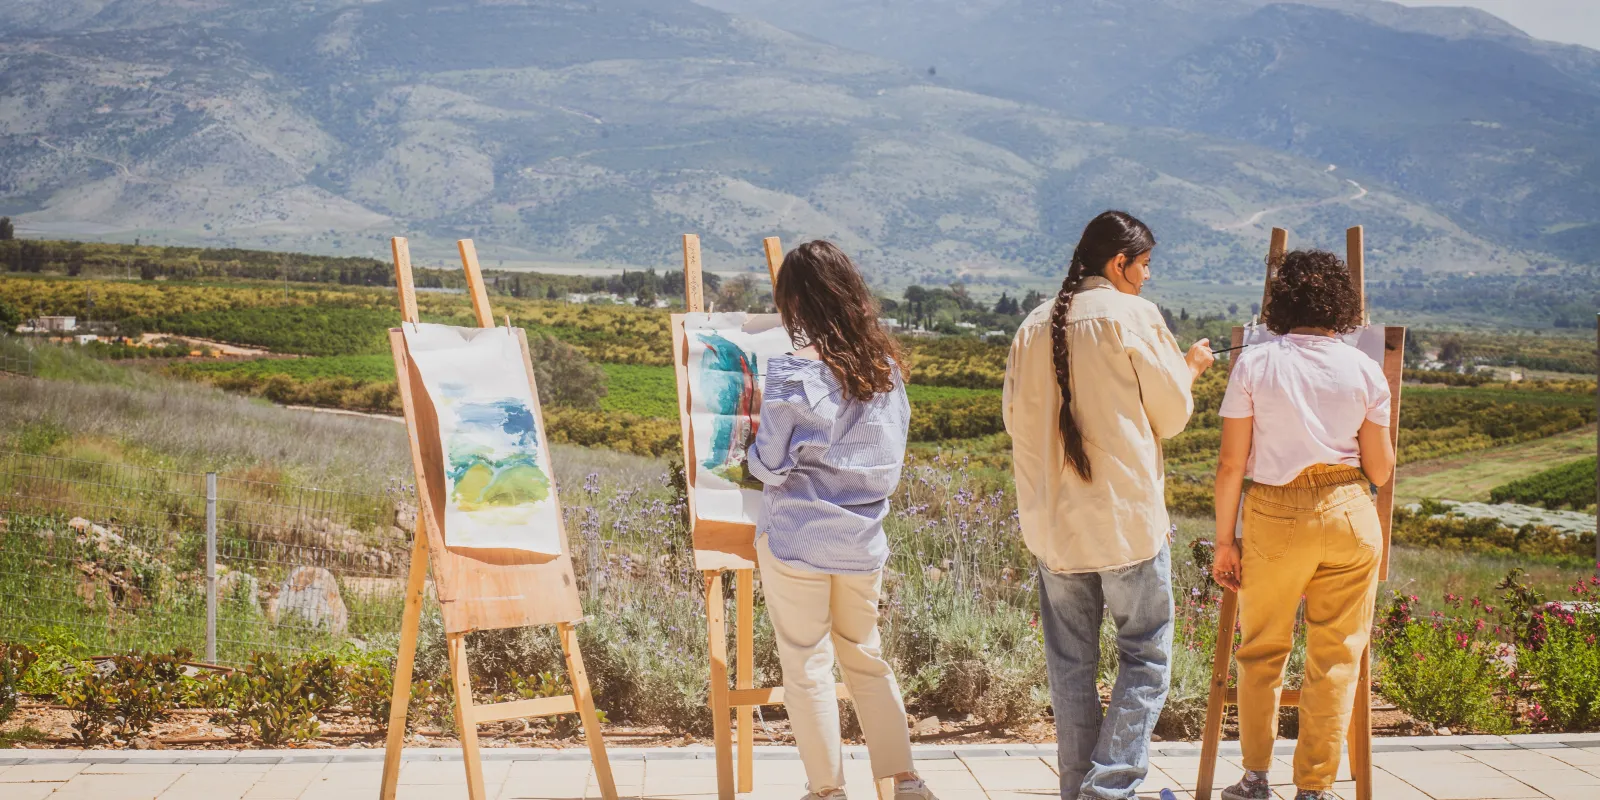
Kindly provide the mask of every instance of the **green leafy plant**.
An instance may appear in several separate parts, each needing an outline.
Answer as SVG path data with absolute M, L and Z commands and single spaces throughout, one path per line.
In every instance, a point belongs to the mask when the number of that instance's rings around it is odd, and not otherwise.
M 20 690 L 27 694 L 46 696 L 59 694 L 68 681 L 68 675 L 77 668 L 86 651 L 85 644 L 66 628 L 59 625 L 32 631 L 30 638 L 35 642 L 34 649 L 38 656 L 21 679 Z
M 1381 663 L 1381 687 L 1384 696 L 1409 715 L 1436 725 L 1495 733 L 1509 733 L 1514 725 L 1507 693 L 1509 676 L 1493 657 L 1500 645 L 1489 634 L 1487 624 L 1480 618 L 1470 622 L 1448 619 L 1438 613 L 1427 619 L 1412 619 L 1411 608 L 1417 599 L 1397 593 L 1382 621 L 1376 649 Z
M 56 697 L 72 712 L 73 739 L 82 746 L 91 746 L 105 741 L 107 728 L 116 721 L 118 701 L 117 688 L 114 681 L 93 665 L 83 664 L 65 683 Z
M 155 724 L 168 718 L 179 696 L 185 671 L 184 662 L 193 658 L 193 653 L 185 649 L 178 649 L 169 654 L 134 654 L 112 657 L 110 673 L 107 678 L 116 697 L 113 730 L 119 738 L 128 739 L 148 733 Z
M 321 732 L 316 710 L 328 708 L 328 702 L 317 693 L 326 690 L 319 686 L 321 679 L 313 674 L 314 669 L 302 661 L 286 661 L 271 653 L 255 653 L 245 668 L 227 677 L 227 688 L 220 694 L 234 704 L 228 719 L 239 725 L 248 727 L 264 745 L 273 746 L 286 742 L 315 738 Z

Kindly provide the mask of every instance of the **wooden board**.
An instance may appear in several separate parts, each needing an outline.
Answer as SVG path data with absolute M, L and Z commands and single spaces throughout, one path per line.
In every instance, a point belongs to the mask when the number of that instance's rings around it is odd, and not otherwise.
M 447 632 L 456 633 L 581 620 L 582 612 L 564 526 L 559 536 L 563 548 L 559 557 L 511 549 L 446 548 L 443 535 L 445 483 L 441 445 L 437 435 L 421 436 L 421 431 L 438 431 L 438 417 L 416 370 L 412 368 L 401 327 L 389 331 L 399 391 L 406 418 L 415 475 L 418 480 L 419 534 L 426 536 L 434 583 Z M 416 307 L 408 257 L 402 261 L 398 254 L 404 243 L 397 245 L 397 275 L 406 322 L 416 322 Z M 539 447 L 550 452 L 536 389 L 525 334 L 519 329 L 515 331 L 533 395 L 535 419 L 539 420 Z M 492 326 L 487 297 L 480 281 L 475 282 L 474 305 L 481 326 Z

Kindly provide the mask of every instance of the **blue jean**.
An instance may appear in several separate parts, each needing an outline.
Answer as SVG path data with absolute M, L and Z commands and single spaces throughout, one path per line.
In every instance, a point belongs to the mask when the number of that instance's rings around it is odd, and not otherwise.
M 1174 612 L 1171 590 L 1170 548 L 1165 546 L 1155 558 L 1128 567 L 1096 573 L 1056 574 L 1040 566 L 1041 619 L 1057 734 L 1060 790 L 1062 800 L 1122 800 L 1134 798 L 1148 771 L 1150 738 L 1165 702 L 1169 684 Z M 1109 612 L 1116 628 L 1119 667 L 1108 710 L 1103 711 L 1096 685 L 1102 619 Z

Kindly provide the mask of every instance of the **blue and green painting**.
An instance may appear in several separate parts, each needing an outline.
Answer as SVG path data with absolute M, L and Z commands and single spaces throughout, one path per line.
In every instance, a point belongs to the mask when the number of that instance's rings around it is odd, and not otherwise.
M 716 332 L 701 332 L 696 335 L 706 351 L 701 359 L 699 390 L 707 408 L 714 416 L 709 448 L 701 461 L 701 466 L 720 478 L 745 488 L 760 489 L 763 485 L 749 471 L 746 461 L 747 450 L 754 439 L 759 421 L 760 371 L 756 355 Z
M 458 510 L 469 512 L 515 507 L 539 503 L 551 497 L 551 480 L 540 464 L 538 430 L 533 412 L 525 402 L 515 397 L 488 401 L 466 402 L 454 407 L 456 423 L 447 441 L 447 475 L 451 483 L 450 496 Z

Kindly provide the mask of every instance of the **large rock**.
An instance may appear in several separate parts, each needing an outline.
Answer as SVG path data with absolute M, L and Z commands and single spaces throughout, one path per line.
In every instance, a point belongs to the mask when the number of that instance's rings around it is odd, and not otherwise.
M 292 570 L 282 584 L 277 595 L 268 603 L 267 616 L 276 624 L 294 624 L 290 617 L 298 617 L 306 623 L 334 634 L 343 634 L 348 628 L 348 611 L 342 600 L 336 579 L 332 573 L 320 567 L 302 566 Z

